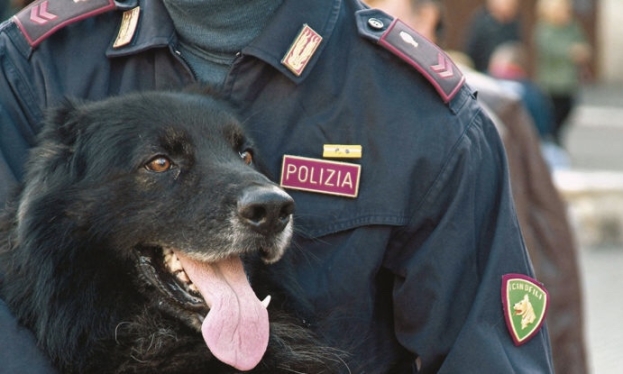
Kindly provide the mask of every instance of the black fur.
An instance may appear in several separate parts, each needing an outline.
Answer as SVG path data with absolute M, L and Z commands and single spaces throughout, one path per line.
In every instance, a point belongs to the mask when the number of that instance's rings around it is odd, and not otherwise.
M 21 323 L 33 331 L 39 344 L 57 368 L 66 373 L 233 373 L 238 371 L 214 359 L 197 329 L 196 311 L 181 306 L 167 290 L 153 283 L 161 247 L 175 247 L 217 257 L 240 255 L 256 292 L 261 300 L 268 292 L 274 297 L 270 307 L 271 335 L 267 353 L 253 372 L 277 373 L 282 372 L 333 373 L 340 361 L 335 351 L 325 347 L 303 324 L 310 313 L 304 302 L 298 299 L 290 281 L 286 264 L 264 265 L 281 257 L 273 238 L 282 234 L 284 222 L 265 230 L 244 226 L 243 244 L 231 249 L 223 232 L 248 186 L 274 186 L 267 178 L 245 163 L 253 150 L 236 119 L 222 102 L 207 96 L 187 93 L 149 92 L 84 104 L 69 102 L 50 114 L 29 163 L 24 186 L 16 200 L 8 204 L 0 229 L 0 294 Z M 291 220 L 289 207 L 278 219 Z

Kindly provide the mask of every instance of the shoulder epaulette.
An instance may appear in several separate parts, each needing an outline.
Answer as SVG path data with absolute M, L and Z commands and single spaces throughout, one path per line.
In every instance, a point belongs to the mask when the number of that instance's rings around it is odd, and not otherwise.
M 434 87 L 447 104 L 458 92 L 465 81 L 465 77 L 455 64 L 445 52 L 435 44 L 411 28 L 399 19 L 394 19 L 381 11 L 372 9 L 358 12 L 357 19 L 360 34 L 365 37 L 371 39 L 397 56 L 419 71 Z
M 116 5 L 114 0 L 38 0 L 21 10 L 18 14 L 14 16 L 14 20 L 27 40 L 31 47 L 35 47 L 42 41 L 58 30 L 72 23 L 115 9 Z

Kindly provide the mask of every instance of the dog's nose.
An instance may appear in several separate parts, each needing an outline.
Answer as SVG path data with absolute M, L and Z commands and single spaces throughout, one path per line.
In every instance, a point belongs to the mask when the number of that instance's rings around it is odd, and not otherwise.
M 242 221 L 258 233 L 265 235 L 276 234 L 282 232 L 287 225 L 294 210 L 294 201 L 287 193 L 275 186 L 253 186 L 244 190 L 237 204 L 238 214 Z

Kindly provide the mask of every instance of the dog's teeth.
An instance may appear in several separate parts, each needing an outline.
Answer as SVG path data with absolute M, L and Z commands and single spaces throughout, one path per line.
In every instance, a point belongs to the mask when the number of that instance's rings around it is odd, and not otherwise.
M 178 272 L 179 271 L 183 271 L 183 269 L 182 265 L 178 262 L 174 262 L 170 264 L 169 268 L 172 273 Z
M 271 296 L 269 294 L 265 299 L 261 301 L 261 304 L 265 307 L 263 308 L 268 308 L 269 304 L 271 300 Z
M 163 255 L 164 263 L 168 271 L 176 277 L 180 282 L 184 283 L 187 288 L 187 290 L 199 293 L 197 286 L 193 284 L 184 269 L 179 259 L 172 250 L 167 250 L 163 250 Z
M 183 271 L 183 268 L 181 263 L 179 259 L 172 251 L 168 251 L 164 253 L 164 262 L 167 268 L 170 272 L 175 274 L 179 271 Z
M 175 273 L 175 274 L 178 279 L 185 283 L 189 283 L 191 282 L 187 274 L 182 270 L 179 271 Z
M 166 257 L 165 255 L 164 261 L 165 267 L 166 265 L 168 269 L 169 268 L 171 267 L 171 256 Z

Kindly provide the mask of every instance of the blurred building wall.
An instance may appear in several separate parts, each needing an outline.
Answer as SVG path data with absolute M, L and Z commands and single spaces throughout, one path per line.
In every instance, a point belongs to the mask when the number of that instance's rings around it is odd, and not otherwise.
M 623 1 L 619 0 L 600 0 L 600 7 L 598 12 L 597 33 L 599 43 L 601 47 L 597 52 L 597 61 L 600 73 L 599 78 L 599 82 L 610 83 L 623 83 Z

